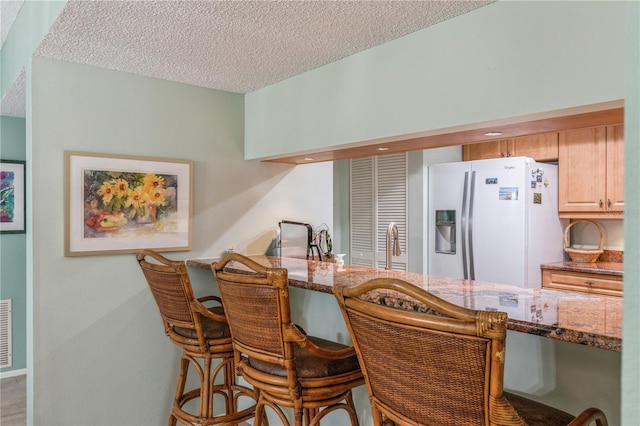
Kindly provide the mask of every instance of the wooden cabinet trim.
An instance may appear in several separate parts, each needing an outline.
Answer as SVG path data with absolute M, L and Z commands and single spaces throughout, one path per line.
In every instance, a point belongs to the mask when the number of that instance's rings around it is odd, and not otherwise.
M 607 185 L 606 189 L 607 201 L 607 211 L 612 212 L 624 212 L 624 132 L 623 125 L 607 126 L 607 138 L 606 153 L 607 163 L 606 167 L 607 173 Z
M 535 134 L 512 138 L 495 140 L 486 142 L 463 145 L 462 152 L 463 161 L 467 161 L 518 156 L 525 156 L 530 157 L 538 161 L 554 161 L 558 159 L 558 132 L 548 132 L 550 133 Z

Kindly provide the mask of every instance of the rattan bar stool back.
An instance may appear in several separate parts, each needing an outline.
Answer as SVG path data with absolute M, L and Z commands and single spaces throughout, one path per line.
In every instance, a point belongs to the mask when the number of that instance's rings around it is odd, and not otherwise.
M 565 412 L 503 391 L 507 313 L 473 310 L 452 304 L 408 282 L 390 278 L 377 278 L 353 287 L 336 285 L 333 290 L 344 317 L 364 373 L 375 426 L 390 424 L 403 425 L 534 425 L 545 426 L 588 425 L 593 422 L 600 426 L 607 425 L 606 417 L 601 410 L 594 408 L 587 409 L 576 417 Z M 404 298 L 422 306 L 419 312 L 399 307 Z
M 279 418 L 278 424 L 291 425 L 284 408 L 293 408 L 293 421 L 296 426 L 318 424 L 328 414 L 340 408 L 347 412 L 352 425 L 358 424 L 351 388 L 365 384 L 353 347 L 308 335 L 291 321 L 287 270 L 283 268 L 267 268 L 240 254 L 232 253 L 225 256 L 212 266 L 230 327 L 235 354 L 235 363 L 239 374 L 254 387 L 259 396 L 255 416 L 254 426 L 261 426 L 267 417 L 266 412 L 276 413 Z
M 153 250 L 144 250 L 137 255 L 137 259 L 159 309 L 165 333 L 175 345 L 182 349 L 177 386 L 168 422 L 169 426 L 176 425 L 178 421 L 185 425 L 211 425 L 237 423 L 253 417 L 256 397 L 252 389 L 236 384 L 232 344 L 229 329 L 220 299 L 216 296 L 195 297 L 184 262 L 169 260 Z M 189 390 L 185 390 L 190 367 L 199 375 L 199 387 Z M 214 412 L 215 402 L 220 408 L 220 413 Z M 242 410 L 238 409 L 239 405 L 246 405 Z M 216 382 L 217 376 L 222 378 Z

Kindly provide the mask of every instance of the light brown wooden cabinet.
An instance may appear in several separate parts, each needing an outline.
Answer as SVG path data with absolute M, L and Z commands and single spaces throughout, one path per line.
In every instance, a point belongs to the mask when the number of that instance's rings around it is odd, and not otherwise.
M 591 293 L 616 296 L 622 296 L 623 292 L 623 281 L 622 276 L 597 274 L 580 272 L 564 271 L 543 268 L 542 271 L 543 288 L 553 289 L 567 291 L 575 291 L 583 293 Z
M 538 161 L 553 161 L 558 159 L 558 132 L 547 133 L 493 141 L 481 143 L 469 144 L 463 146 L 463 161 L 520 156 L 525 156 L 530 157 Z
M 509 149 L 509 145 L 512 144 L 512 139 L 504 139 L 506 140 L 501 140 L 463 145 L 462 153 L 463 161 L 479 160 L 506 157 L 510 156 Z
M 559 211 L 561 217 L 570 218 L 621 218 L 624 210 L 624 148 L 623 125 L 614 125 L 565 131 L 559 133 Z

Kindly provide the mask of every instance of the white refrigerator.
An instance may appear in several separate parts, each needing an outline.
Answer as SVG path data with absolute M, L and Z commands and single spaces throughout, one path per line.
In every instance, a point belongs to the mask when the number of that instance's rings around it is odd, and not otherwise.
M 536 162 L 528 157 L 509 157 L 505 158 L 431 165 L 429 169 L 428 218 L 428 274 L 515 285 L 525 288 L 541 288 L 540 264 L 563 260 L 563 223 L 558 216 L 558 174 L 556 165 Z

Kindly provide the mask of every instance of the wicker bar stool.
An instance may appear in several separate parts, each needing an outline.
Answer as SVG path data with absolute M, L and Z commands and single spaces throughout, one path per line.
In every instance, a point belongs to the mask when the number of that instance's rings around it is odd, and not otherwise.
M 195 299 L 189 277 L 184 262 L 172 261 L 151 250 L 144 250 L 137 255 L 137 259 L 160 311 L 165 333 L 173 343 L 182 349 L 178 381 L 168 424 L 176 425 L 178 421 L 186 425 L 208 425 L 237 423 L 253 417 L 256 397 L 252 389 L 236 384 L 231 337 L 220 299 L 214 295 Z M 185 391 L 190 366 L 196 371 L 200 379 L 200 387 Z M 216 396 L 224 400 L 225 413 L 214 415 L 214 400 Z M 199 399 L 199 408 L 197 413 L 187 411 L 185 404 L 194 399 Z M 245 397 L 252 399 L 250 407 L 238 411 L 238 401 Z M 212 302 L 215 306 L 208 308 L 202 303 Z M 221 383 L 216 383 L 216 377 L 222 377 Z M 220 360 L 213 369 L 213 360 Z
M 287 270 L 283 268 L 266 268 L 240 254 L 228 254 L 212 266 L 230 327 L 235 354 L 235 363 L 239 374 L 256 389 L 259 397 L 256 407 L 254 426 L 260 426 L 266 417 L 265 406 L 274 409 L 283 425 L 290 425 L 282 407 L 293 408 L 295 425 L 319 425 L 321 419 L 334 410 L 343 409 L 348 413 L 352 425 L 358 425 L 351 389 L 365 383 L 353 348 L 306 334 L 297 326 L 291 322 Z M 224 269 L 232 263 L 234 270 Z
M 507 313 L 472 310 L 449 303 L 407 282 L 389 278 L 377 278 L 350 288 L 340 285 L 334 286 L 334 292 L 346 322 L 364 372 L 375 425 L 506 425 L 571 426 L 595 424 L 599 426 L 607 426 L 607 419 L 603 412 L 596 408 L 586 409 L 576 417 L 560 410 L 503 391 L 505 345 L 507 321 Z M 424 306 L 424 313 L 377 304 L 391 293 L 396 298 L 410 298 Z

